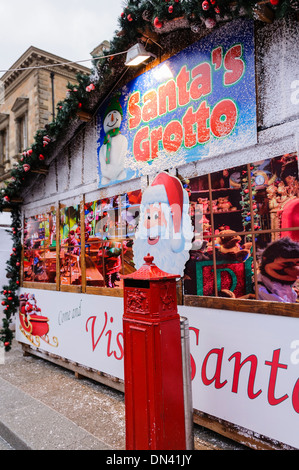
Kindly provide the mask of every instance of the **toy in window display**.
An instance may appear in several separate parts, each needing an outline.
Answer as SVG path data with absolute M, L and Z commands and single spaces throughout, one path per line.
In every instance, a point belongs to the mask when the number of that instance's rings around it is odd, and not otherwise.
M 217 253 L 217 258 L 220 259 L 235 260 L 240 262 L 245 261 L 248 257 L 250 253 L 250 247 L 252 245 L 247 243 L 243 248 L 240 243 L 241 241 L 241 237 L 237 235 L 235 231 L 231 230 L 222 230 L 216 239 Z
M 104 141 L 99 152 L 99 156 L 101 175 L 101 183 L 105 185 L 114 181 L 123 180 L 126 178 L 125 162 L 125 157 L 127 150 L 128 143 L 126 137 L 120 133 L 120 126 L 122 121 L 123 113 L 121 105 L 117 97 L 113 97 L 105 111 L 103 125 L 105 136 Z
M 120 242 L 112 242 L 108 241 L 103 243 L 102 248 L 98 252 L 98 269 L 103 277 L 105 273 L 105 285 L 110 288 L 119 287 L 120 279 L 120 273 L 122 269 L 122 261 L 121 256 L 122 250 Z M 125 243 L 123 246 L 123 253 L 125 253 L 126 249 Z M 104 257 L 104 266 L 103 268 L 102 260 Z
M 210 204 L 208 198 L 203 198 L 199 197 L 197 200 L 198 204 L 202 205 L 202 212 L 204 213 L 208 213 L 210 210 Z
M 88 240 L 92 232 L 92 223 L 94 219 L 94 215 L 93 211 L 90 211 L 85 217 L 85 241 L 89 241 Z
M 234 208 L 232 204 L 229 200 L 229 196 L 222 196 L 224 197 L 219 197 L 217 201 L 217 212 L 221 212 L 236 211 L 237 209 L 235 206 Z
M 299 278 L 299 243 L 290 239 L 288 236 L 271 243 L 263 252 L 260 267 L 260 272 L 258 276 L 258 299 L 263 300 L 283 302 L 296 302 L 298 297 L 296 289 L 296 282 Z
M 69 278 L 69 281 L 71 284 L 79 282 L 78 280 L 80 276 L 80 263 L 79 261 L 80 247 L 78 239 L 76 238 L 76 234 L 74 230 L 70 230 L 68 238 L 63 240 L 63 244 L 67 246 L 67 252 L 65 256 L 66 257 L 62 257 L 61 267 L 60 271 L 62 276 L 64 276 L 63 282 L 68 282 L 66 278 Z
M 148 254 L 154 257 L 154 262 L 161 270 L 171 274 L 183 275 L 185 264 L 189 257 L 189 250 L 191 249 L 193 236 L 193 229 L 189 212 L 189 199 L 187 191 L 184 189 L 179 179 L 165 172 L 161 172 L 155 178 L 152 183 L 143 193 L 140 208 L 140 217 L 138 226 L 135 234 L 135 238 L 133 247 L 135 268 L 138 269 L 144 264 L 144 257 Z
M 73 230 L 71 230 L 67 239 L 66 239 L 62 242 L 67 245 L 68 249 L 68 251 L 72 253 L 74 255 L 78 255 L 79 253 L 79 242 L 76 237 L 75 231 Z

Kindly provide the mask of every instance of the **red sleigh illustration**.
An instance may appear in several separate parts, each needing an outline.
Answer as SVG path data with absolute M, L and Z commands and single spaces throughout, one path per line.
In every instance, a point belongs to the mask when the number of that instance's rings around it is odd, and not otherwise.
M 41 310 L 36 303 L 35 294 L 21 294 L 20 299 L 19 311 L 20 327 L 21 331 L 25 336 L 34 346 L 39 347 L 40 345 L 40 339 L 41 339 L 51 346 L 58 347 L 58 341 L 56 337 L 53 337 L 51 342 L 48 335 L 49 331 L 49 319 L 46 317 L 40 314 Z

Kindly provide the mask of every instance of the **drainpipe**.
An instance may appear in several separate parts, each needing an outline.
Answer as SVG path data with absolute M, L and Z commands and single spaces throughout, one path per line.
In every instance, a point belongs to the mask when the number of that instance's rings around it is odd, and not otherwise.
M 50 75 L 51 79 L 52 95 L 52 119 L 54 122 L 55 118 L 55 107 L 54 90 L 54 74 L 55 76 L 54 72 L 51 72 Z

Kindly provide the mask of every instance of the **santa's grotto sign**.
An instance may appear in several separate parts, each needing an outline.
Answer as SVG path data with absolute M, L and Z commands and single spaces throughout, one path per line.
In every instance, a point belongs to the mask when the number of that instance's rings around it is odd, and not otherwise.
M 131 81 L 114 95 L 109 97 L 98 112 L 97 128 L 98 136 L 97 146 L 99 186 L 105 185 L 178 166 L 189 162 L 254 145 L 257 141 L 256 122 L 254 39 L 253 22 L 249 20 L 238 20 L 219 29 Z
M 296 318 L 190 307 L 178 306 L 179 315 L 188 319 L 189 326 L 193 408 L 231 423 L 240 427 L 240 432 L 244 433 L 244 428 L 258 434 L 299 449 L 298 419 L 299 415 L 299 337 Z M 28 289 L 20 288 L 20 309 L 16 324 L 16 337 L 18 341 L 85 366 L 90 367 L 120 379 L 124 379 L 123 368 L 124 349 L 123 340 L 123 298 Z

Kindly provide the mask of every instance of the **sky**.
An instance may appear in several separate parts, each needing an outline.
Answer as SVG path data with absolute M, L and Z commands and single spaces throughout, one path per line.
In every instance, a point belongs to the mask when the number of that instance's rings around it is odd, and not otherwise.
M 0 0 L 0 70 L 8 70 L 13 64 L 30 46 L 34 46 L 59 56 L 65 59 L 75 61 L 89 59 L 91 51 L 104 40 L 111 40 L 114 36 L 115 31 L 119 29 L 118 19 L 126 2 L 121 0 L 73 0 Z M 84 62 L 81 64 L 90 67 L 92 62 Z

